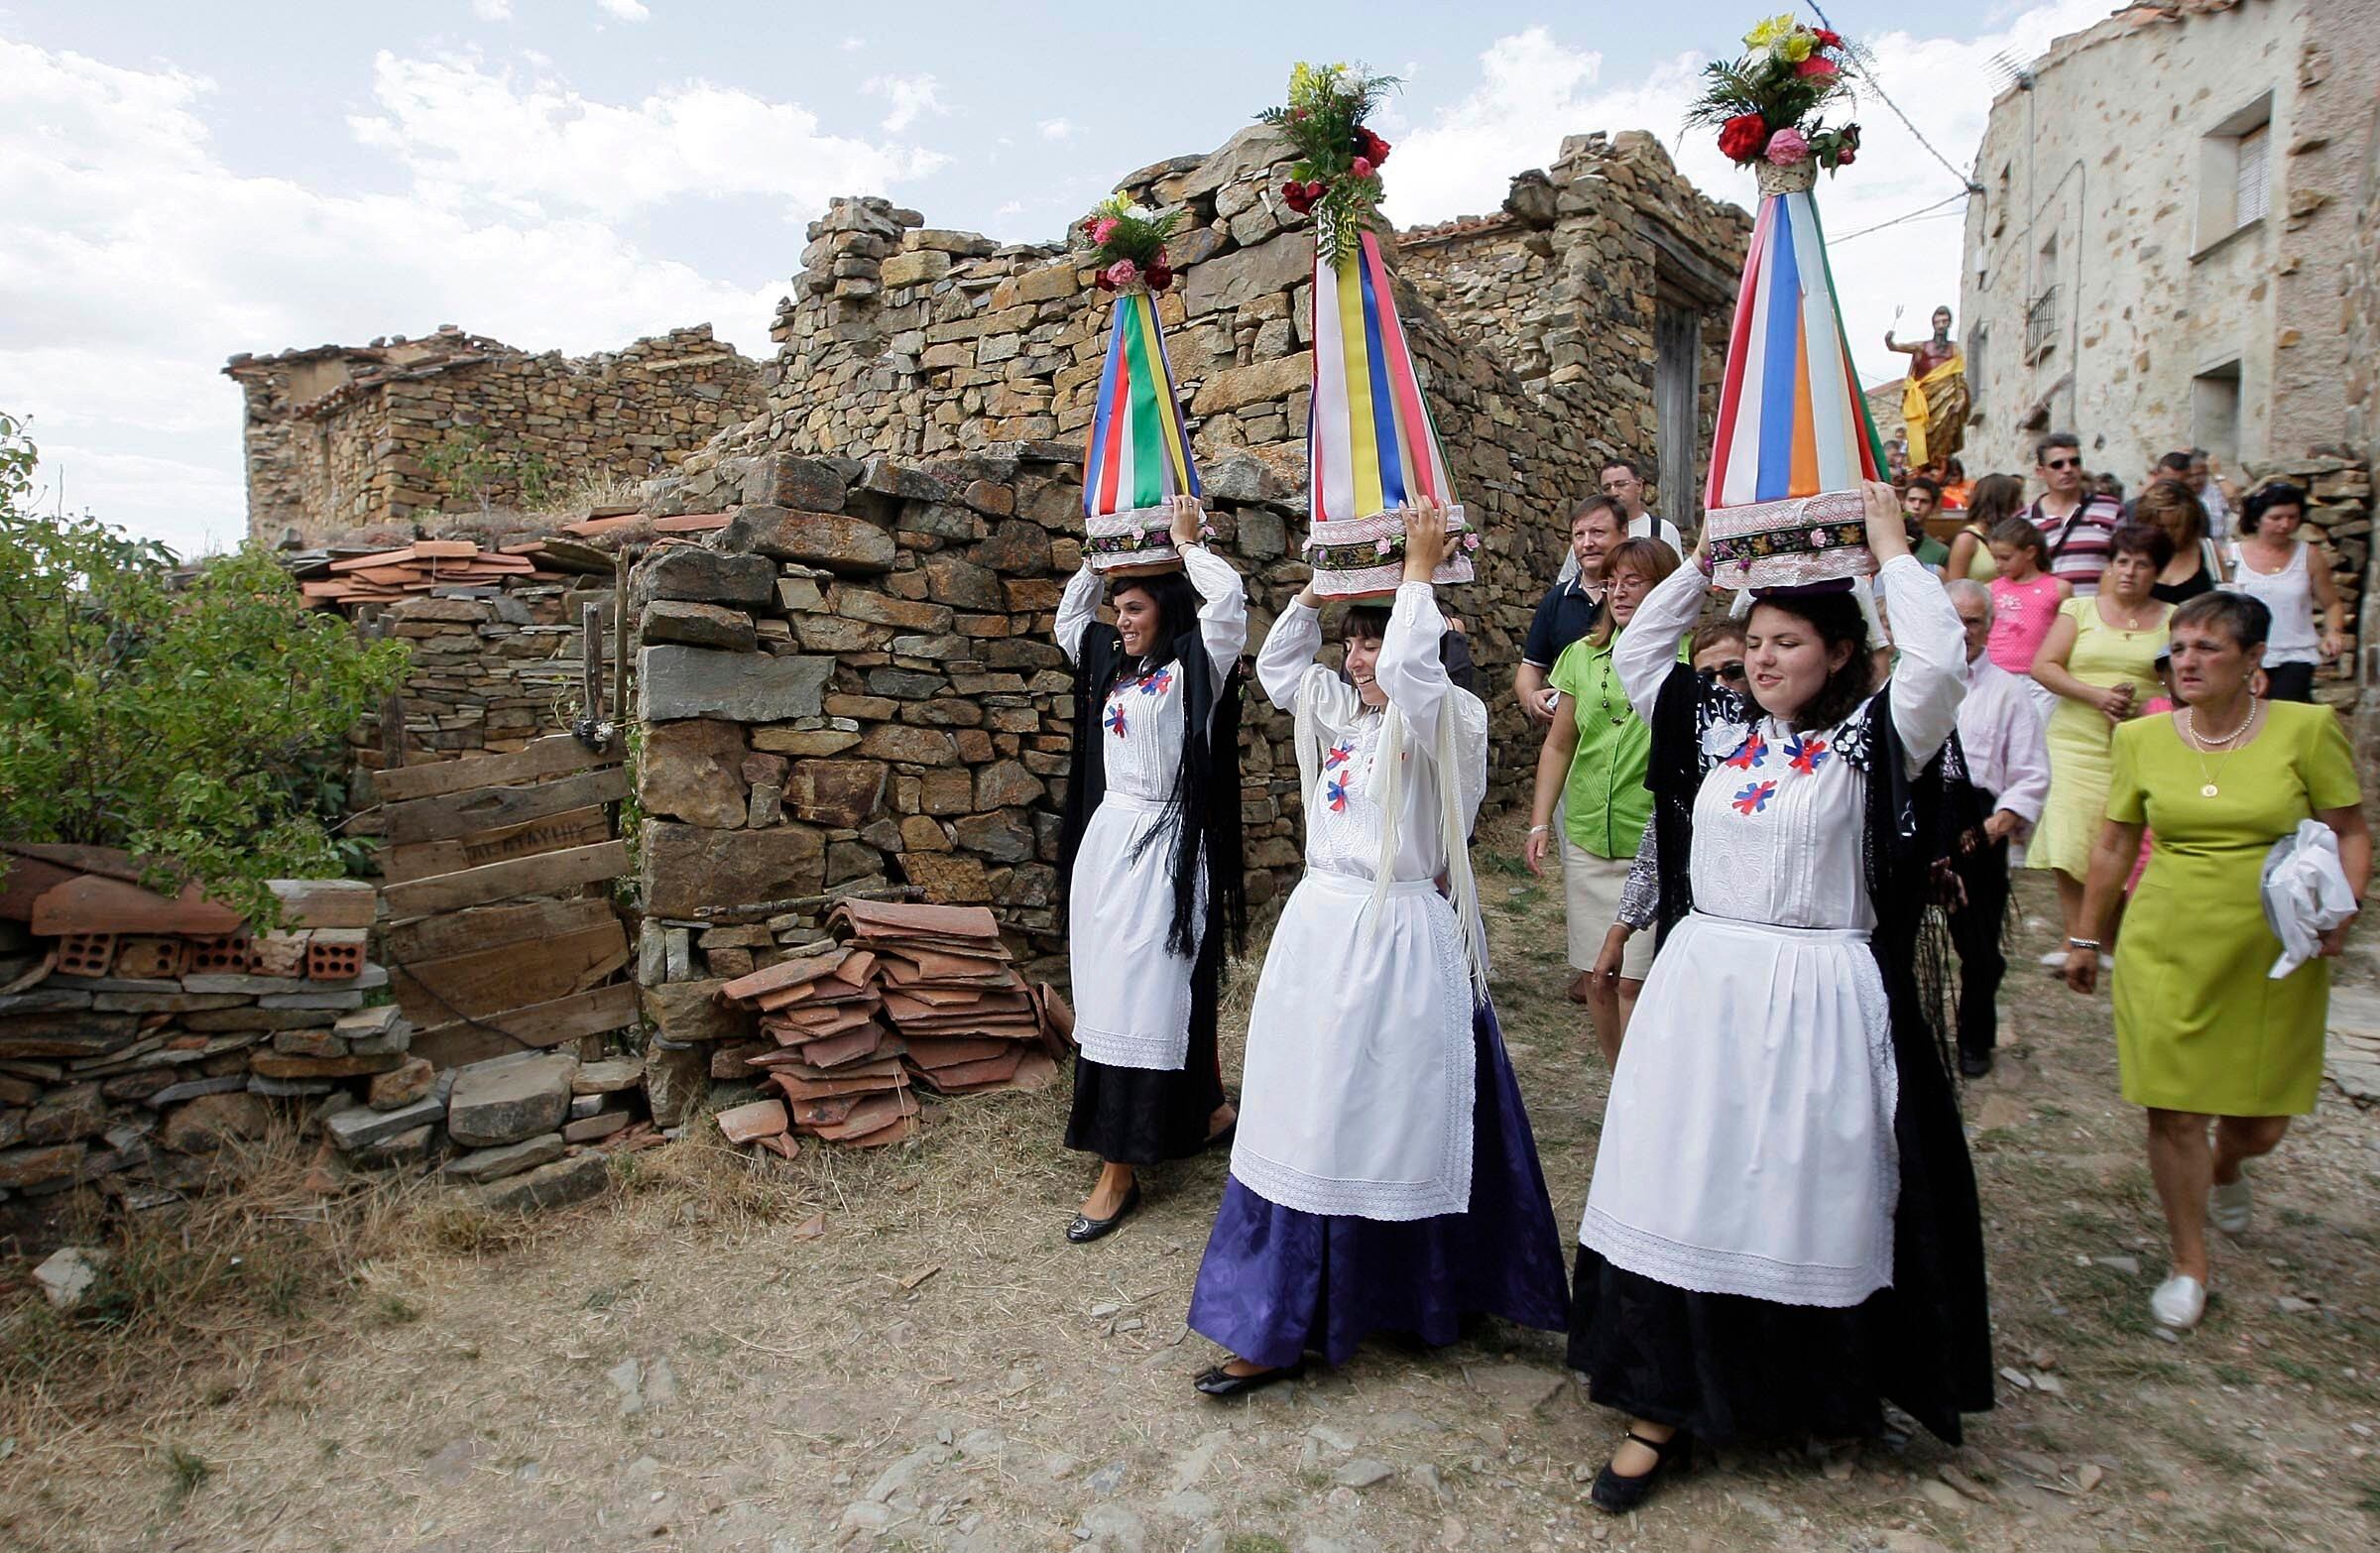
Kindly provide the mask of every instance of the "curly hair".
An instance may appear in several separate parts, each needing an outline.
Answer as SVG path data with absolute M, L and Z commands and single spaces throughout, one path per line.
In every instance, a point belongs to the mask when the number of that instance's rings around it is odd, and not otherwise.
M 1853 597 L 1847 592 L 1765 597 L 1754 605 L 1753 614 L 1767 608 L 1797 618 L 1817 634 L 1823 649 L 1830 654 L 1837 646 L 1846 644 L 1851 648 L 1843 664 L 1831 670 L 1817 693 L 1791 718 L 1792 726 L 1798 731 L 1832 728 L 1849 718 L 1876 688 L 1876 667 L 1869 647 L 1867 620 Z

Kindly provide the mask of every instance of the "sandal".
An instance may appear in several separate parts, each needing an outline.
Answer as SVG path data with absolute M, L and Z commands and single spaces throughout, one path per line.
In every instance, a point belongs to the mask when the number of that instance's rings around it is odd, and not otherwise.
M 1638 1476 L 1618 1476 L 1607 1460 L 1591 1488 L 1591 1498 L 1597 1506 L 1612 1514 L 1625 1513 L 1639 1507 L 1650 1494 L 1658 1480 L 1672 1467 L 1673 1455 L 1678 1472 L 1690 1471 L 1693 1463 L 1693 1436 L 1682 1428 L 1664 1441 L 1653 1441 L 1630 1429 L 1625 1437 L 1656 1452 L 1655 1466 Z

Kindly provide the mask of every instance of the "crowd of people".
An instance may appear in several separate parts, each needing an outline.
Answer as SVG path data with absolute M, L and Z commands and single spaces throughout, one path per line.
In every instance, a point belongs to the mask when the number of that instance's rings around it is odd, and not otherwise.
M 1078 672 L 1078 739 L 1063 845 L 1081 1053 L 1068 1140 L 1104 1165 L 1067 1238 L 1099 1240 L 1133 1212 L 1140 1168 L 1229 1144 L 1232 1170 L 1193 1292 L 1189 1325 L 1228 1351 L 1195 1386 L 1229 1397 L 1345 1358 L 1379 1331 L 1445 1343 L 1475 1314 L 1567 1333 L 1571 1363 L 1628 1424 L 1592 1493 L 1608 1510 L 1633 1507 L 1702 1441 L 1875 1431 L 1889 1399 L 1949 1441 L 1993 1393 L 1981 1225 L 1955 1083 L 1992 1071 L 2012 867 L 2054 876 L 2066 942 L 2043 965 L 2083 994 L 2108 970 L 2125 1098 L 2148 1113 L 2148 1154 L 2173 1251 L 2150 1310 L 2175 1331 L 2197 1324 L 2212 1280 L 2204 1222 L 2236 1236 L 2252 1219 L 2248 1170 L 2315 1102 L 2329 972 L 2370 875 L 2358 780 L 2334 716 L 2311 703 L 2316 666 L 2343 650 L 2341 608 L 2295 486 L 2235 490 L 2202 454 L 2163 458 L 2129 507 L 2084 471 L 2079 438 L 2054 433 L 2037 446 L 2033 480 L 1941 467 L 1864 491 L 1873 591 L 1773 591 L 1717 609 L 1705 552 L 1647 508 L 1641 469 L 1615 458 L 1570 513 L 1559 575 L 1534 612 L 1509 691 L 1540 737 L 1524 862 L 1562 875 L 1571 988 L 1612 1081 L 1569 1277 L 1521 1096 L 1499 1034 L 1467 842 L 1488 780 L 1488 709 L 1431 580 L 1447 545 L 1444 511 L 1418 505 L 1393 599 L 1345 608 L 1333 666 L 1313 591 L 1288 605 L 1256 652 L 1255 689 L 1294 720 L 1307 865 L 1275 927 L 1252 999 L 1241 1095 L 1226 1094 L 1215 1035 L 1222 961 L 1241 933 L 1237 702 L 1248 612 L 1239 574 L 1201 546 L 1195 502 L 1176 513 L 1181 571 L 1107 579 L 1087 567 L 1067 589 L 1057 635 Z M 1939 930 L 1961 962 L 1951 1006 L 1920 985 L 1921 936 Z M 2269 875 L 2283 852 L 2308 886 L 2275 915 Z

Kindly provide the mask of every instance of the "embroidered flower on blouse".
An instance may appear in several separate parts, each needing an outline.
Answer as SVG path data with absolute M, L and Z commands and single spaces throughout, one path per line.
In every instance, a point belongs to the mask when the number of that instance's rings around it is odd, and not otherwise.
M 1723 764 L 1740 770 L 1751 770 L 1761 766 L 1768 750 L 1765 740 L 1757 730 L 1750 730 L 1737 748 Z
M 1325 772 L 1333 770 L 1352 761 L 1354 751 L 1351 743 L 1334 743 L 1326 753 L 1323 764 Z
M 1722 720 L 1711 724 L 1701 734 L 1701 746 L 1706 758 L 1717 759 L 1726 757 L 1739 748 L 1753 731 L 1747 723 Z
M 1141 680 L 1137 687 L 1143 695 L 1160 695 L 1172 685 L 1172 670 L 1167 666 L 1158 669 Z
M 1812 774 L 1833 754 L 1829 744 L 1823 739 L 1797 734 L 1790 738 L 1785 750 L 1791 770 L 1806 775 Z
M 1776 789 L 1777 784 L 1773 779 L 1748 785 L 1738 792 L 1731 801 L 1731 805 L 1739 812 L 1747 816 L 1764 811 L 1765 805 Z
M 1333 812 L 1344 812 L 1347 806 L 1349 794 L 1344 777 L 1335 776 L 1326 779 L 1325 794 L 1327 805 Z
M 1105 723 L 1110 732 L 1120 739 L 1126 737 L 1128 730 L 1125 708 L 1121 701 L 1111 701 L 1108 706 Z

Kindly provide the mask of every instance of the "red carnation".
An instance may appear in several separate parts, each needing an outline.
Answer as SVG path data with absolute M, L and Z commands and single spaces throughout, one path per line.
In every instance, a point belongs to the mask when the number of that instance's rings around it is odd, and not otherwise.
M 1174 279 L 1174 273 L 1169 265 L 1159 260 L 1152 260 L 1142 273 L 1142 277 L 1151 292 L 1162 292 L 1168 290 Z
M 1104 269 L 1094 273 L 1094 285 L 1103 292 L 1116 292 L 1116 286 Z
M 1731 161 L 1739 164 L 1751 162 L 1759 157 L 1767 142 L 1769 131 L 1761 114 L 1747 113 L 1729 118 L 1721 128 L 1718 139 L 1719 149 Z
M 1825 49 L 1841 48 L 1844 41 L 1839 33 L 1826 29 L 1816 29 L 1813 35 L 1818 46 Z
M 1841 72 L 1836 62 L 1818 54 L 1812 54 L 1797 66 L 1797 74 L 1806 77 L 1822 78 L 1836 76 Z
M 1314 197 L 1308 193 L 1305 186 L 1294 180 L 1283 182 L 1280 192 L 1284 200 L 1295 213 L 1304 214 L 1310 210 Z
M 1368 128 L 1359 126 L 1355 133 L 1355 149 L 1376 167 L 1388 158 L 1391 146 Z
M 1839 151 L 1835 158 L 1836 167 L 1850 166 L 1855 162 L 1856 154 L 1854 148 L 1848 144 L 1844 144 Z

